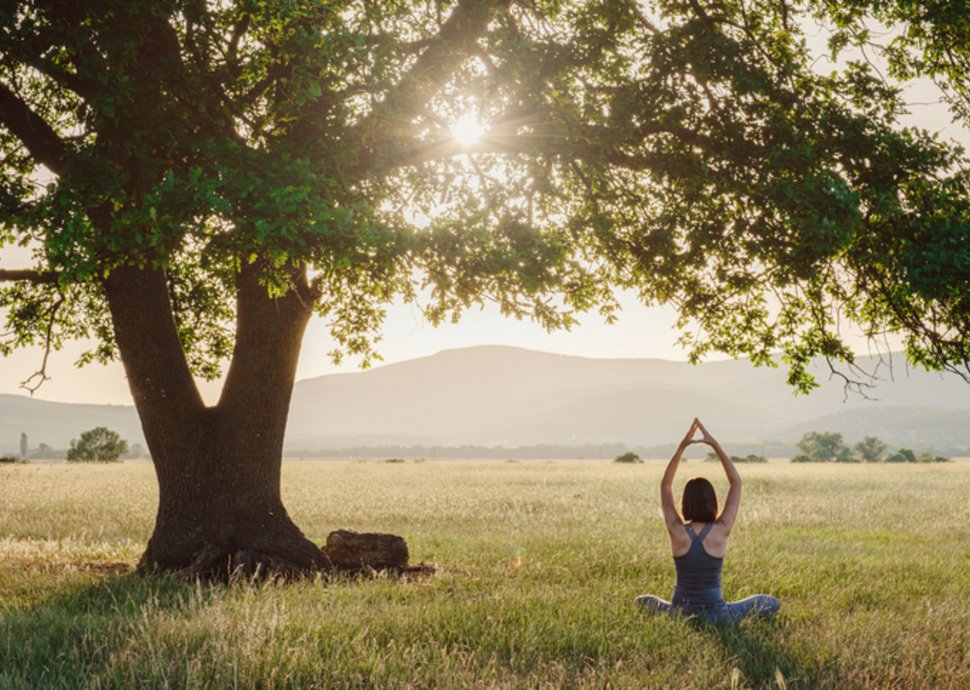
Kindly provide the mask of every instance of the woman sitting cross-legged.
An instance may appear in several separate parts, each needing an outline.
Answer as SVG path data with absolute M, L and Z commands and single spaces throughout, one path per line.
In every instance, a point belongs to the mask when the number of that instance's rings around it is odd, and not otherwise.
M 674 614 L 698 615 L 711 622 L 738 622 L 750 615 L 769 617 L 778 611 L 780 604 L 774 596 L 758 594 L 736 602 L 725 602 L 721 590 L 721 572 L 728 539 L 738 514 L 740 504 L 741 478 L 732 461 L 696 417 L 689 430 L 669 462 L 661 482 L 661 501 L 665 523 L 670 537 L 676 572 L 676 583 L 671 602 L 652 595 L 641 595 L 634 603 L 644 611 Z M 700 477 L 691 478 L 685 485 L 681 505 L 683 516 L 676 509 L 673 493 L 673 481 L 684 450 L 692 443 L 705 443 L 711 446 L 720 460 L 730 485 L 723 511 L 718 515 L 717 498 L 713 487 L 707 479 Z M 697 441 L 692 437 L 697 430 L 703 437 Z

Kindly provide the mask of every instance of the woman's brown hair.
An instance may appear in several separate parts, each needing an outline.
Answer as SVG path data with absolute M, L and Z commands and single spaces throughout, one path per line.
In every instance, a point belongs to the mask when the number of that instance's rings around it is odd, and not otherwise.
M 713 485 L 704 477 L 693 477 L 687 481 L 683 490 L 681 511 L 683 517 L 686 521 L 707 523 L 716 521 L 718 513 L 717 497 Z

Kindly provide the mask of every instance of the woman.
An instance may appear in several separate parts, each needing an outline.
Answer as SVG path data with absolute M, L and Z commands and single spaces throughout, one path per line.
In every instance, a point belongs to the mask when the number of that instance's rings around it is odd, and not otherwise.
M 724 602 L 721 590 L 721 571 L 728 538 L 734 525 L 740 506 L 741 478 L 732 461 L 696 417 L 689 430 L 669 462 L 661 482 L 661 503 L 674 557 L 677 579 L 671 603 L 652 595 L 642 595 L 634 603 L 644 611 L 674 614 L 681 612 L 690 615 L 698 615 L 712 622 L 730 621 L 736 624 L 749 615 L 770 616 L 777 612 L 780 605 L 775 597 L 758 594 L 736 602 Z M 730 485 L 723 509 L 718 515 L 717 498 L 713 487 L 707 479 L 695 476 L 686 483 L 682 498 L 682 517 L 675 507 L 672 484 L 683 452 L 691 443 L 705 443 L 711 446 L 720 460 Z M 703 437 L 699 440 L 692 438 L 698 430 Z

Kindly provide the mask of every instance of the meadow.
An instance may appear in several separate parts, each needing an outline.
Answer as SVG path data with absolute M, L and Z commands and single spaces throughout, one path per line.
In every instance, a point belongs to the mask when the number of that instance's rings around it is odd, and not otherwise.
M 144 578 L 132 572 L 153 523 L 156 492 L 152 470 L 146 462 L 104 466 L 59 464 L 0 466 L 0 688 L 652 688 L 970 688 L 970 462 L 935 465 L 792 465 L 785 463 L 740 466 L 745 482 L 741 514 L 725 563 L 723 590 L 730 599 L 765 591 L 781 598 L 782 612 L 772 621 L 747 621 L 737 628 L 700 625 L 688 619 L 642 616 L 630 603 L 643 592 L 669 596 L 675 575 L 659 514 L 657 486 L 664 462 L 627 465 L 588 461 L 467 461 L 394 463 L 349 461 L 286 461 L 283 472 L 283 496 L 296 522 L 318 543 L 335 528 L 394 532 L 407 538 L 413 561 L 435 564 L 435 574 L 413 579 L 330 580 L 213 586 L 165 578 Z M 692 461 L 681 471 L 680 482 L 695 473 L 715 478 L 719 493 L 725 489 L 718 466 Z

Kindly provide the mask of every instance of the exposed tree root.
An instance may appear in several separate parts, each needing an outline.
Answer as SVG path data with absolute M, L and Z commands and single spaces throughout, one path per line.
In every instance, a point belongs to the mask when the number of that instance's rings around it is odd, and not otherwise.
M 434 573 L 435 567 L 426 564 L 408 565 L 408 549 L 403 538 L 391 534 L 359 533 L 339 529 L 329 535 L 326 548 L 320 548 L 307 541 L 302 548 L 289 551 L 230 546 L 212 541 L 204 543 L 194 551 L 187 565 L 179 567 L 165 567 L 153 561 L 147 551 L 138 568 L 141 573 L 172 572 L 185 579 L 224 582 L 238 581 L 289 580 L 320 576 L 335 577 L 365 578 L 385 575 L 410 579 Z
M 244 548 L 231 549 L 215 543 L 207 543 L 197 551 L 190 564 L 176 571 L 177 575 L 186 579 L 228 582 L 232 580 L 262 580 L 269 579 L 288 580 L 314 576 L 318 573 L 327 573 L 332 571 L 333 567 L 322 550 L 317 558 L 309 560 L 305 558 L 296 559 L 283 554 Z

